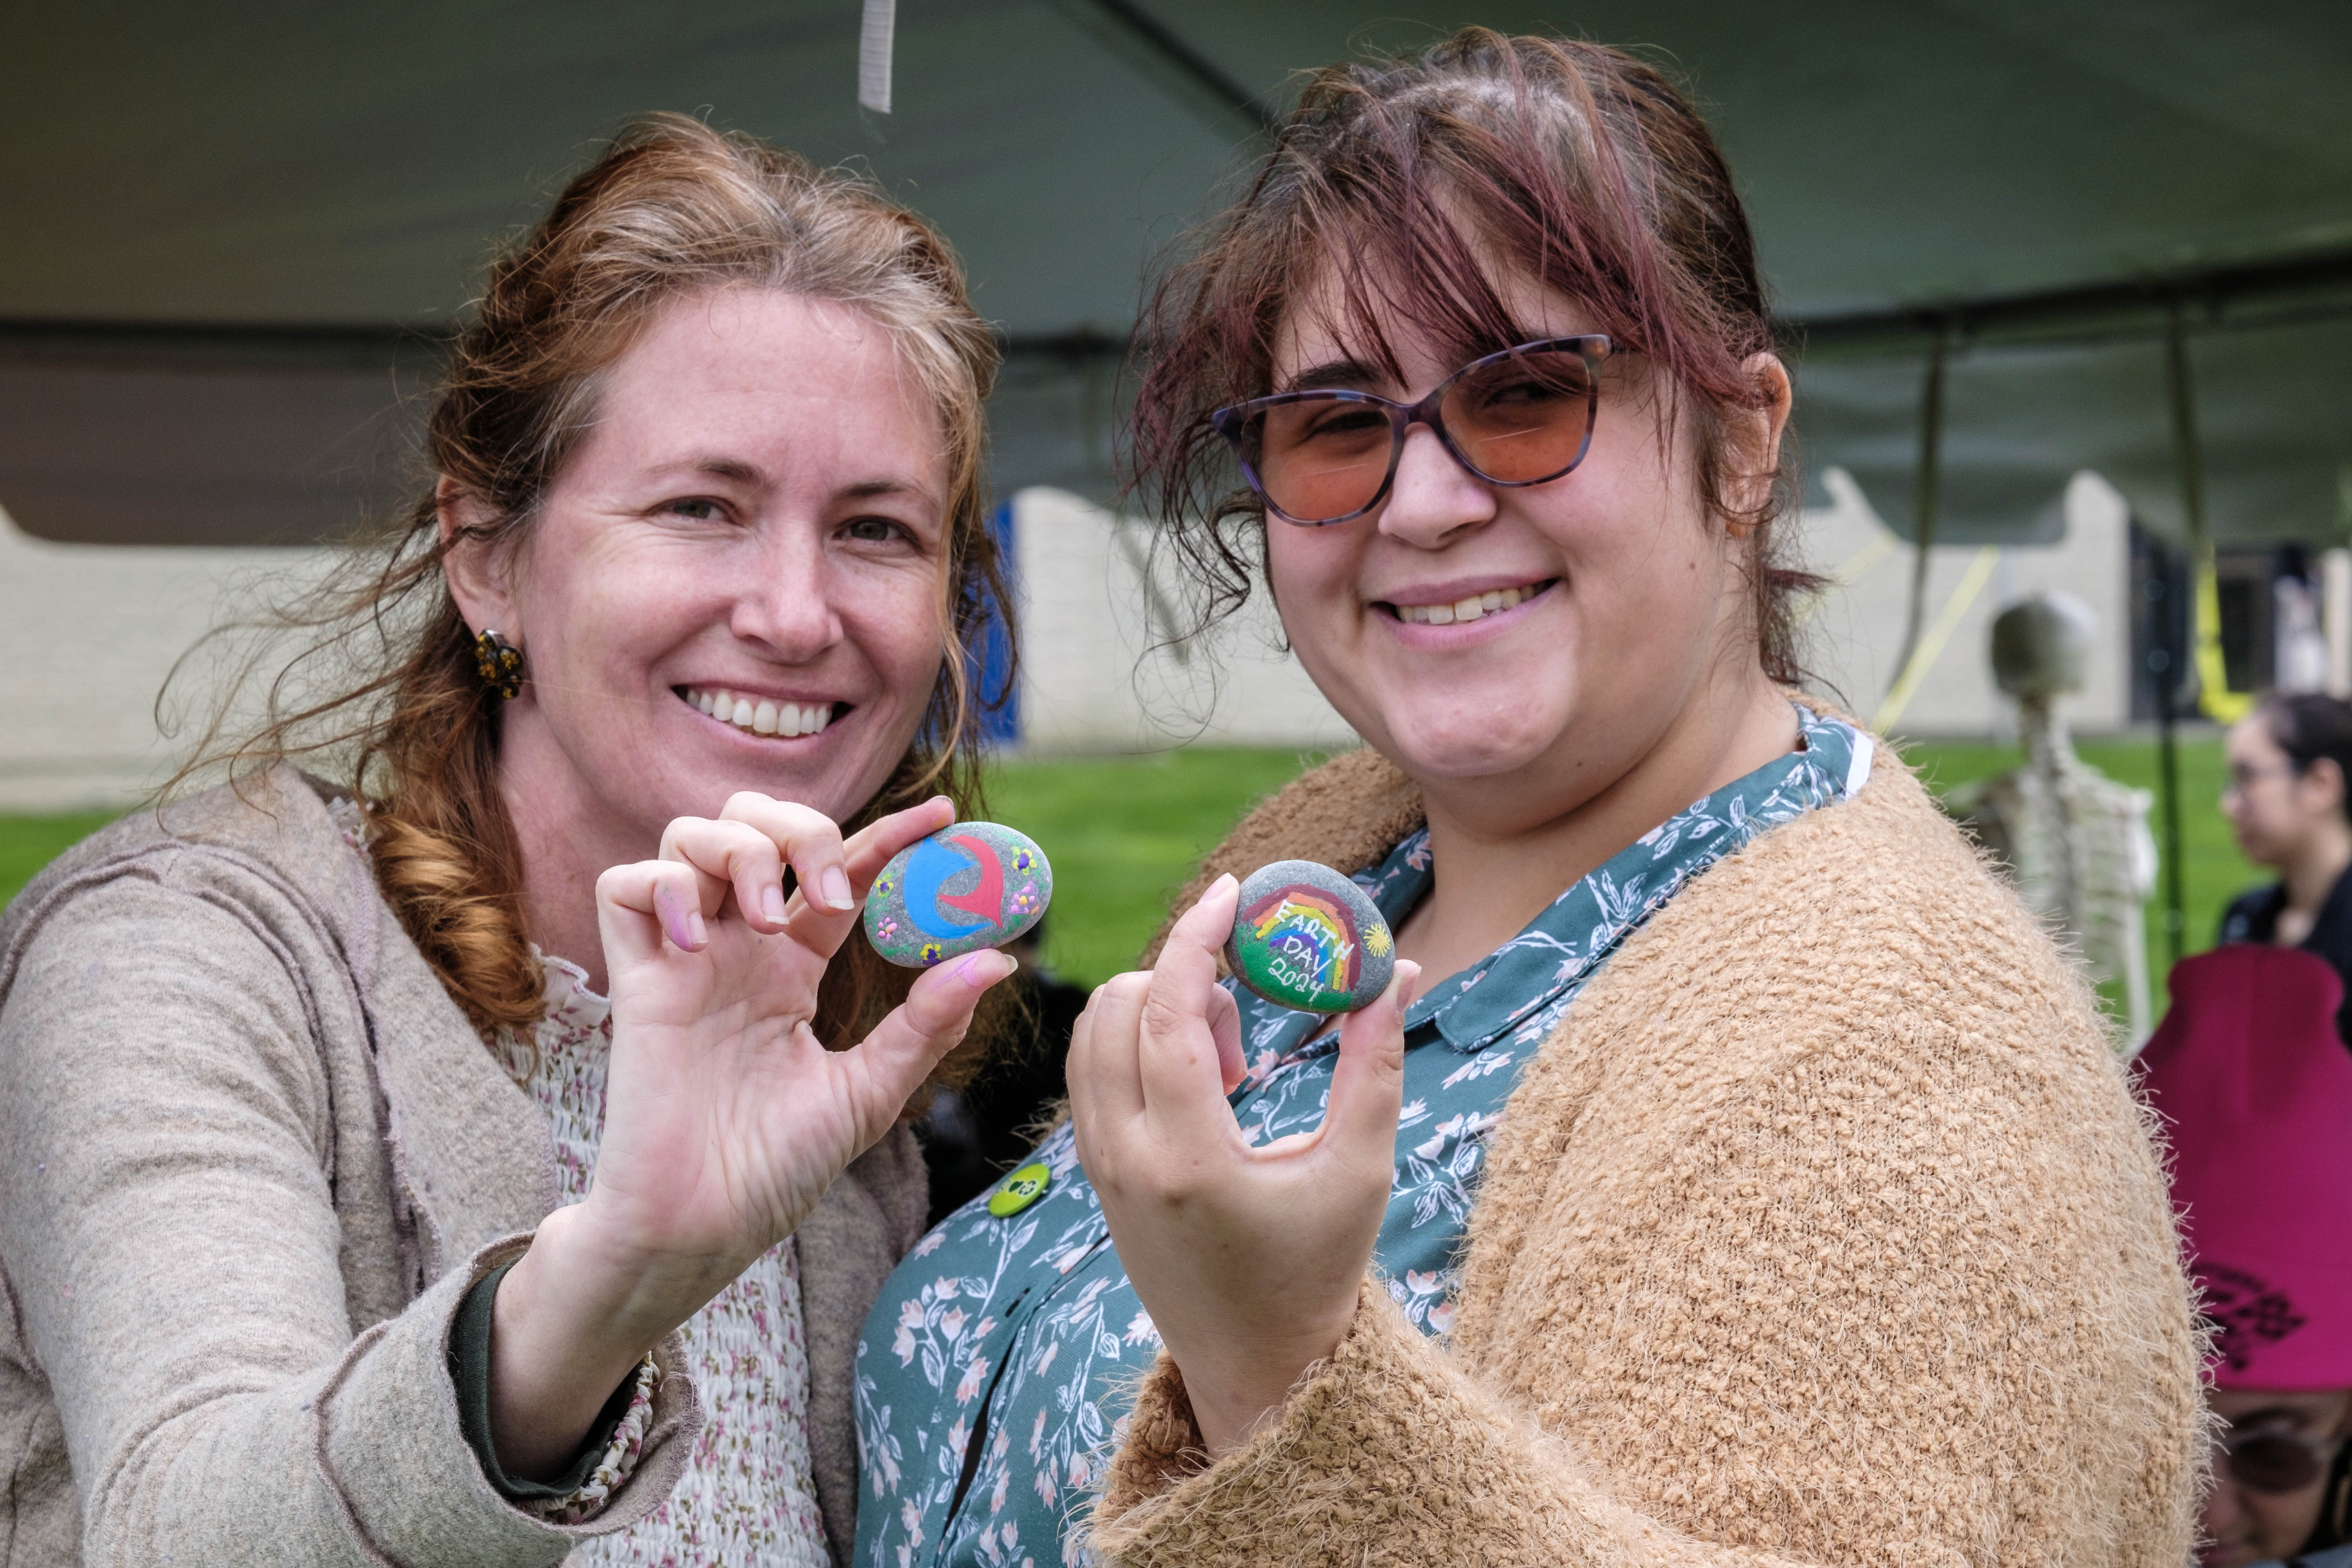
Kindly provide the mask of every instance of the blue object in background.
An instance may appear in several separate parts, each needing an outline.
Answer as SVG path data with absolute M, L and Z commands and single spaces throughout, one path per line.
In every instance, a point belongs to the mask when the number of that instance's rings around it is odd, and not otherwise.
M 982 708 L 981 732 L 983 741 L 992 746 L 1016 743 L 1020 736 L 1018 684 L 1012 668 L 1012 638 L 1001 614 L 1010 606 L 999 605 L 990 616 L 982 629 L 974 690 Z M 1000 553 L 1001 570 L 1009 599 L 1016 603 L 1020 595 L 1013 505 L 1008 500 L 993 510 L 989 529 Z

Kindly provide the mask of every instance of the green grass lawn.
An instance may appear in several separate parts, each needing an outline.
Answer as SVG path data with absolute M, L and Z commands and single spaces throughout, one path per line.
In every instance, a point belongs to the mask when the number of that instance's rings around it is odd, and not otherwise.
M 1056 899 L 1048 931 L 1048 960 L 1071 978 L 1093 984 L 1127 966 L 1163 917 L 1167 896 L 1240 815 L 1294 774 L 1306 759 L 1291 752 L 1203 750 L 1146 758 L 1030 761 L 1001 764 L 991 778 L 991 811 L 1037 837 L 1056 867 Z M 2225 767 L 2218 735 L 2186 737 L 2179 748 L 2186 952 L 2210 946 L 2221 909 L 2234 893 L 2269 875 L 2242 858 L 2217 806 Z M 1904 756 L 1937 791 L 2022 764 L 2021 749 L 1988 743 L 1918 742 L 1904 745 Z M 2153 740 L 2084 741 L 2078 748 L 2085 760 L 2122 783 L 2156 792 L 2158 764 Z M 2158 1015 L 2164 1007 L 2161 980 L 2168 966 L 2159 897 L 2148 909 L 2149 955 Z
M 1320 757 L 1289 751 L 1202 749 L 1134 757 L 1045 759 L 1002 763 L 992 768 L 987 784 L 990 814 L 1037 839 L 1055 870 L 1055 900 L 1046 926 L 1046 962 L 1066 978 L 1092 985 L 1130 966 L 1164 916 L 1169 900 L 1199 861 L 1244 812 Z
M 110 812 L 80 812 L 46 815 L 0 815 L 0 904 L 5 904 L 55 856 L 114 818 Z
M 1027 832 L 1044 846 L 1056 870 L 1056 896 L 1047 931 L 1047 961 L 1073 980 L 1094 984 L 1129 965 L 1164 915 L 1167 900 L 1200 858 L 1245 810 L 1292 777 L 1315 757 L 1288 751 L 1194 749 L 1141 757 L 1020 760 L 997 763 L 989 777 L 991 816 Z M 2231 894 L 2265 875 L 2239 856 L 2217 805 L 2223 766 L 2219 739 L 2200 736 L 2181 745 L 2182 814 L 2185 845 L 2187 952 L 2210 946 L 2221 909 Z M 51 857 L 108 819 L 103 813 L 0 817 L 0 901 L 12 895 Z M 1905 747 L 1906 758 L 1938 789 L 2019 764 L 2018 750 L 1980 743 L 1921 743 Z M 2158 763 L 2152 742 L 2084 742 L 2084 757 L 2122 782 L 2154 790 Z M 2158 905 L 2150 905 L 2150 973 L 2162 976 L 2167 962 Z
M 1003 763 L 992 767 L 987 784 L 992 816 L 1029 832 L 1045 847 L 1056 870 L 1056 895 L 1047 931 L 1047 961 L 1069 977 L 1093 984 L 1129 966 L 1161 919 L 1168 900 L 1197 862 L 1250 806 L 1319 758 L 1297 752 L 1201 748 L 1139 757 L 1045 759 Z M 47 816 L 0 815 L 0 902 L 6 901 L 57 853 L 110 819 L 104 812 Z

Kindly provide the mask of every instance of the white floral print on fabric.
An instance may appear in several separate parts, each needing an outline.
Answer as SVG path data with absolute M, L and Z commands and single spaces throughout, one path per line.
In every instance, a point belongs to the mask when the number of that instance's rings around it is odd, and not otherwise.
M 858 1344 L 855 1402 L 862 1459 L 857 1568 L 1035 1568 L 1090 1562 L 1079 1527 L 1121 1435 L 1134 1389 L 1156 1360 L 1160 1338 L 1119 1264 L 1066 1124 L 1032 1156 L 1053 1173 L 1045 1194 L 1012 1218 L 992 1217 L 979 1197 L 929 1233 L 887 1283 Z M 1618 946 L 1695 876 L 1773 826 L 1853 794 L 1867 779 L 1870 741 L 1845 724 L 1799 710 L 1802 746 L 1687 808 L 1568 889 L 1521 932 L 1468 970 L 1434 984 L 1408 1012 L 1404 1081 L 1391 1197 L 1375 1247 L 1375 1267 L 1410 1321 L 1435 1336 L 1454 1322 L 1457 1258 L 1491 1133 L 1526 1062 Z M 1244 1139 L 1257 1144 L 1320 1124 L 1336 1062 L 1336 1036 L 1309 1039 L 1325 1021 L 1237 992 L 1246 1074 L 1230 1100 Z M 1358 880 L 1393 926 L 1420 901 L 1433 874 L 1426 833 L 1415 832 Z
M 826 1568 L 829 1553 L 814 1489 L 806 1427 L 809 1380 L 795 1251 L 790 1238 L 764 1256 L 680 1330 L 707 1417 L 688 1468 L 670 1497 L 637 1526 L 578 1544 L 566 1562 L 621 1568 L 677 1568 L 716 1563 L 754 1568 Z M 568 1204 L 586 1194 L 601 1138 L 611 1030 L 609 1002 L 589 989 L 584 971 L 562 959 L 538 953 L 547 975 L 547 1013 L 527 1037 L 509 1030 L 497 1039 L 501 1061 L 551 1116 L 561 1196 Z M 650 1357 L 639 1369 L 629 1404 L 588 1479 L 574 1493 L 533 1504 L 530 1510 L 553 1522 L 577 1525 L 595 1517 L 634 1471 L 642 1451 L 661 1373 Z M 366 814 L 349 797 L 336 796 L 326 806 L 344 842 L 365 857 Z
M 711 1563 L 747 1568 L 827 1568 L 829 1554 L 814 1487 L 806 1426 L 809 1377 L 794 1247 L 789 1237 L 748 1269 L 682 1328 L 686 1365 L 698 1387 L 707 1418 L 687 1468 L 670 1496 L 645 1519 L 624 1531 L 582 1542 L 567 1562 L 612 1568 L 696 1568 Z M 562 959 L 541 955 L 548 973 L 548 1015 L 527 1040 L 509 1035 L 501 1039 L 502 1055 L 551 1117 L 562 1201 L 575 1203 L 586 1195 L 601 1137 L 611 1032 L 609 1003 L 587 988 L 585 973 Z M 583 1490 L 557 1504 L 570 1523 L 591 1519 L 633 1470 L 643 1438 L 643 1419 L 633 1437 L 625 1417 L 605 1458 Z
M 649 1356 L 641 1364 L 634 1381 L 631 1398 L 606 1448 L 586 1479 L 576 1490 L 562 1498 L 542 1500 L 525 1504 L 526 1510 L 559 1525 L 576 1525 L 595 1517 L 635 1469 L 650 1424 L 654 1394 L 662 1378 L 656 1361 Z

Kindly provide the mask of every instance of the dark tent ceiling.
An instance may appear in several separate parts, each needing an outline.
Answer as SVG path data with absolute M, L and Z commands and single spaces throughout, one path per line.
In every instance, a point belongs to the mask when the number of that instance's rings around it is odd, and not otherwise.
M 2167 333 L 2178 323 L 2217 531 L 2331 536 L 2352 438 L 2352 5 L 2209 0 L 1828 0 L 1779 6 L 1672 1 L 1421 5 L 1412 15 L 1329 0 L 901 0 L 890 116 L 856 107 L 858 2 L 195 7 L 131 3 L 9 10 L 0 29 L 0 506 L 52 537 L 203 540 L 314 538 L 395 489 L 431 334 L 459 313 L 482 261 L 627 115 L 656 107 L 696 110 L 829 161 L 856 157 L 952 236 L 1014 354 L 995 413 L 999 489 L 1042 481 L 1103 492 L 1116 357 L 1148 263 L 1245 157 L 1292 71 L 1367 47 L 1421 42 L 1460 24 L 1564 30 L 1655 52 L 1692 80 L 1744 183 L 1783 316 L 1803 327 L 1801 423 L 1809 464 L 1851 468 L 1891 522 L 1908 525 L 1927 342 L 1948 343 L 1941 536 L 2021 538 L 2047 526 L 2067 473 L 2099 468 L 2159 527 L 2179 526 Z

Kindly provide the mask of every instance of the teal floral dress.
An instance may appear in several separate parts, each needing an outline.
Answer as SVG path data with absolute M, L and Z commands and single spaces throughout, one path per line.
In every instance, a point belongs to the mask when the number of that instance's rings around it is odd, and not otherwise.
M 1040 1194 L 1033 1179 L 997 1201 L 979 1197 L 924 1237 L 887 1283 L 857 1347 L 856 1397 L 862 1486 L 855 1560 L 861 1568 L 1032 1568 L 1087 1563 L 1081 1525 L 1120 1439 L 1133 1389 L 1155 1362 L 1160 1340 L 1120 1265 L 1066 1123 L 1032 1156 L 1049 1174 Z M 1852 795 L 1868 777 L 1870 741 L 1845 724 L 1799 710 L 1803 745 L 1679 813 L 1569 889 L 1517 935 L 1473 968 L 1429 988 L 1406 1015 L 1405 1079 L 1391 1198 L 1375 1248 L 1375 1268 L 1411 1322 L 1442 1335 L 1453 1322 L 1457 1256 L 1491 1131 L 1525 1064 L 1618 945 L 1696 875 L 1776 825 Z M 1336 1059 L 1336 1038 L 1307 1039 L 1322 1020 L 1238 994 L 1247 1073 L 1230 1099 L 1244 1139 L 1259 1144 L 1319 1124 Z M 1356 876 L 1392 925 L 1402 923 L 1432 882 L 1427 835 L 1415 831 L 1374 870 Z

